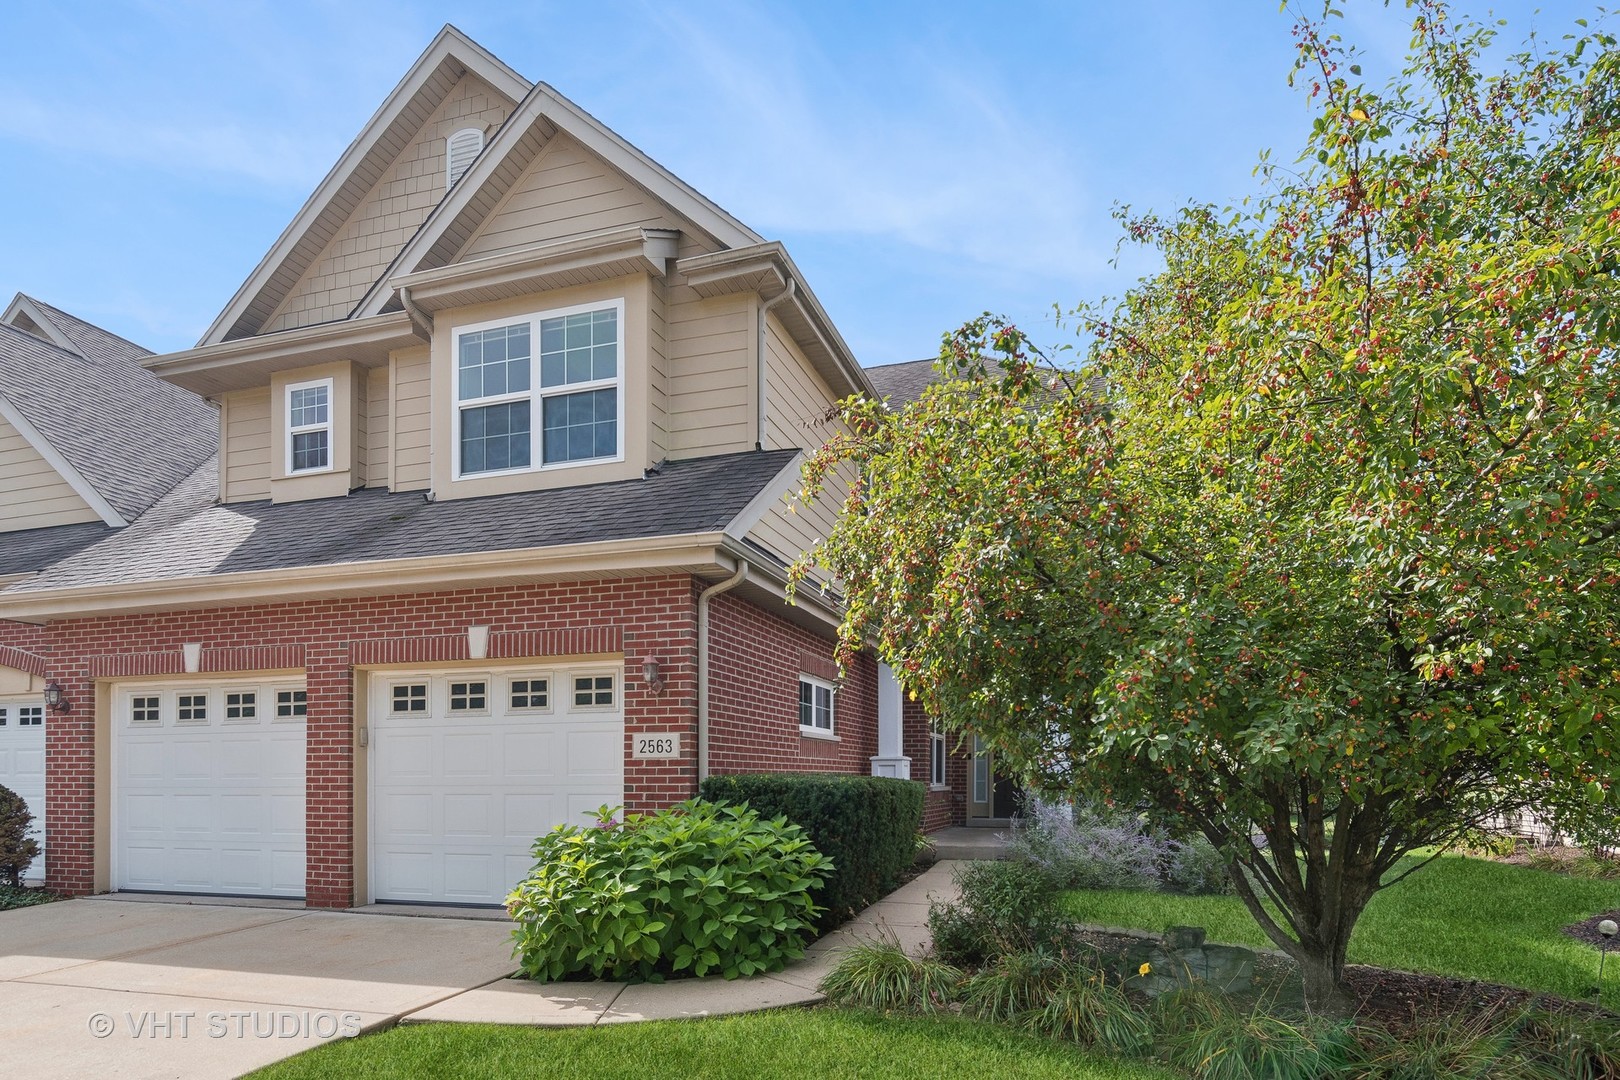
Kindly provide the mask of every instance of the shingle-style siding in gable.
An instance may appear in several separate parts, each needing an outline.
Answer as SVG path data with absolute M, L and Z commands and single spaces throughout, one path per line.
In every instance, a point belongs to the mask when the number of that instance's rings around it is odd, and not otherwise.
M 669 457 L 678 459 L 750 449 L 753 445 L 755 401 L 753 364 L 755 301 L 751 294 L 702 299 L 686 286 L 673 287 L 667 314 L 668 351 Z
M 5 533 L 101 520 L 99 516 L 72 487 L 10 423 L 0 416 L 0 533 Z
M 431 485 L 431 398 L 429 349 L 423 348 L 396 355 L 393 360 L 392 487 L 395 491 L 424 490 Z
M 333 237 L 260 331 L 270 332 L 346 318 L 442 198 L 446 190 L 446 139 L 458 129 L 482 126 L 493 132 L 505 119 L 509 110 L 504 98 L 475 75 L 467 74 L 462 78 Z
M 458 257 L 463 260 L 488 256 L 522 247 L 565 239 L 589 233 L 635 225 L 656 228 L 681 228 L 664 207 L 617 171 L 564 134 L 556 135 L 470 240 Z
M 227 502 L 255 501 L 270 498 L 271 395 L 268 387 L 226 394 L 222 404 L 226 439 L 222 455 L 221 498 Z

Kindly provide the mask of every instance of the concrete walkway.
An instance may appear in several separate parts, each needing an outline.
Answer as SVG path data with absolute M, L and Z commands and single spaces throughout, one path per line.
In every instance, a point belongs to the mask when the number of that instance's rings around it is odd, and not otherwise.
M 942 862 L 812 946 L 805 957 L 777 974 L 734 980 L 690 979 L 658 984 L 586 983 L 539 984 L 512 978 L 511 924 L 504 919 L 432 918 L 308 910 L 293 904 L 147 898 L 84 898 L 0 913 L 0 1076 L 51 1078 L 183 1077 L 192 1080 L 234 1077 L 331 1040 L 404 1023 L 444 1021 L 563 1026 L 711 1016 L 818 1002 L 818 983 L 851 943 L 888 936 L 916 951 L 928 943 L 926 920 L 930 900 L 954 898 L 953 862 Z
M 817 988 L 845 948 L 854 943 L 882 938 L 894 938 L 910 951 L 919 952 L 929 944 L 927 917 L 930 901 L 954 899 L 958 893 L 952 877 L 960 862 L 944 860 L 832 933 L 811 944 L 805 957 L 774 974 L 727 980 L 712 978 L 636 984 L 602 982 L 541 984 L 511 978 L 472 989 L 403 1016 L 402 1023 L 469 1022 L 541 1026 L 583 1026 L 667 1019 L 697 1018 L 816 1003 L 824 998 Z

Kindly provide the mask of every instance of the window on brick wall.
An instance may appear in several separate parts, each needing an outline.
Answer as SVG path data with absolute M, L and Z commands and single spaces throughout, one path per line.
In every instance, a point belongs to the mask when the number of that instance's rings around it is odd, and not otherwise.
M 799 717 L 801 732 L 830 735 L 834 729 L 834 704 L 835 688 L 832 683 L 806 674 L 799 674 Z
M 946 739 L 940 721 L 936 719 L 930 725 L 930 781 L 932 786 L 939 788 L 946 786 Z

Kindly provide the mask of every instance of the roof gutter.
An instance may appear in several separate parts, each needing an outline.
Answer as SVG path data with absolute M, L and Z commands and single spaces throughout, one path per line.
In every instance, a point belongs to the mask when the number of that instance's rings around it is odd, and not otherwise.
M 700 593 L 697 602 L 698 666 L 697 682 L 698 700 L 698 779 L 700 783 L 710 775 L 709 656 L 709 606 L 711 600 L 743 583 L 748 577 L 749 563 L 739 559 L 735 573 L 726 580 L 710 586 Z

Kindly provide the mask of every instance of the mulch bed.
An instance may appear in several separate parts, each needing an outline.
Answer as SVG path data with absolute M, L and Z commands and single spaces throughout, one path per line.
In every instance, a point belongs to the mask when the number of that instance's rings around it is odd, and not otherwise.
M 1620 923 L 1620 909 L 1598 914 L 1584 921 L 1563 928 L 1563 933 L 1577 940 L 1601 949 L 1607 943 L 1611 951 L 1620 952 L 1620 935 L 1606 940 L 1598 931 L 1598 924 L 1607 919 Z
M 1570 1010 L 1608 1016 L 1599 1006 L 1506 986 L 1425 973 L 1409 972 L 1362 965 L 1348 965 L 1345 976 L 1356 1001 L 1355 1018 L 1378 1023 L 1398 1033 L 1434 1017 L 1496 1009 L 1514 1009 L 1532 1004 L 1539 1008 L 1554 1011 Z M 1299 1002 L 1300 983 L 1291 961 L 1275 953 L 1260 951 L 1257 963 L 1257 998 L 1273 1002 Z M 1086 929 L 1076 934 L 1075 941 L 1095 948 L 1106 955 L 1118 955 L 1138 939 L 1134 936 Z M 1590 922 L 1593 927 L 1605 916 L 1595 916 Z

